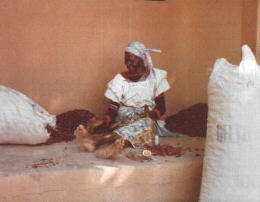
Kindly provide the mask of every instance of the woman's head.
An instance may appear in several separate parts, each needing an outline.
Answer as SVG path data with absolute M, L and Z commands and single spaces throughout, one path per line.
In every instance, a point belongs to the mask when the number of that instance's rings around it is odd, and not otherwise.
M 128 70 L 128 73 L 133 74 L 138 74 L 142 73 L 146 71 L 146 67 L 145 67 L 143 59 L 142 59 L 131 53 L 127 52 L 125 52 L 125 64 Z
M 129 73 L 137 74 L 143 72 L 147 70 L 147 69 L 144 64 L 144 61 L 146 61 L 149 69 L 151 71 L 153 67 L 152 60 L 150 54 L 150 52 L 161 52 L 160 50 L 154 49 L 147 49 L 144 44 L 143 44 L 139 42 L 131 42 L 125 50 L 125 63 L 128 69 Z

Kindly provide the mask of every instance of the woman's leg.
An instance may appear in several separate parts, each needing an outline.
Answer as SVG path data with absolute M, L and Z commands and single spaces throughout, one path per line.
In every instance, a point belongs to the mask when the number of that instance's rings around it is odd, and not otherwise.
M 85 151 L 92 152 L 94 152 L 96 149 L 96 145 L 94 140 L 92 139 L 90 134 L 83 125 L 79 125 L 75 130 L 73 135 L 75 136 L 77 140 L 81 143 Z
M 127 140 L 119 136 L 113 143 L 103 145 L 97 149 L 95 153 L 96 153 L 96 157 L 99 158 L 107 159 L 111 158 L 116 155 L 120 153 L 123 149 Z
M 90 134 L 86 128 L 82 125 L 79 125 L 74 132 L 74 136 L 76 136 L 77 140 L 82 144 L 85 150 L 89 152 L 93 152 L 98 149 L 99 149 L 97 157 L 101 158 L 107 156 L 112 156 L 118 153 L 120 153 L 128 141 L 124 139 L 120 136 L 115 133 L 110 132 L 112 133 L 94 134 Z M 107 155 L 105 154 L 107 151 Z

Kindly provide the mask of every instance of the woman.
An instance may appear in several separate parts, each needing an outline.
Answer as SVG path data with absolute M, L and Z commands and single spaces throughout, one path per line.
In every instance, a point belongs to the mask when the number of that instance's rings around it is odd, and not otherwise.
M 117 139 L 126 140 L 130 142 L 133 147 L 144 147 L 153 145 L 154 141 L 154 137 L 158 129 L 158 125 L 156 121 L 165 113 L 165 99 L 164 92 L 170 88 L 166 77 L 168 72 L 153 67 L 150 52 L 160 52 L 160 50 L 152 49 L 147 49 L 141 42 L 132 42 L 125 50 L 125 64 L 127 68 L 127 71 L 117 74 L 108 84 L 105 95 L 110 101 L 109 107 L 102 121 L 96 120 L 93 125 L 102 125 L 110 128 L 112 132 L 109 137 L 112 137 L 113 141 Z M 117 141 L 112 144 L 124 144 L 126 141 Z M 92 141 L 92 144 L 99 145 L 100 139 L 97 141 Z M 99 151 L 103 149 L 107 151 L 106 145 L 99 150 Z M 121 151 L 120 149 L 112 154 L 112 156 Z M 111 147 L 111 145 L 107 145 L 107 147 Z

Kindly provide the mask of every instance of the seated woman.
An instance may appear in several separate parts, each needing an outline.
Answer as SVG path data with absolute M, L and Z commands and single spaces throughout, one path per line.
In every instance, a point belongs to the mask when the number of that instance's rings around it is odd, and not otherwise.
M 98 120 L 94 121 L 93 125 L 102 125 L 111 128 L 112 133 L 103 136 L 96 139 L 92 136 L 88 136 L 87 146 L 89 151 L 94 151 L 96 147 L 108 142 L 111 143 L 101 147 L 96 151 L 98 157 L 111 157 L 120 152 L 127 141 L 134 147 L 142 148 L 146 146 L 150 146 L 154 144 L 154 138 L 159 126 L 156 121 L 165 113 L 165 97 L 164 92 L 170 88 L 166 77 L 168 72 L 153 67 L 150 52 L 160 52 L 160 50 L 152 49 L 147 49 L 141 42 L 132 42 L 125 50 L 125 64 L 127 68 L 127 71 L 117 74 L 109 83 L 105 95 L 110 101 L 109 107 L 102 121 Z M 75 132 L 76 137 L 83 130 L 80 127 Z M 110 148 L 119 148 L 114 150 Z M 105 156 L 101 155 L 106 152 Z M 111 153 L 107 151 L 111 149 Z

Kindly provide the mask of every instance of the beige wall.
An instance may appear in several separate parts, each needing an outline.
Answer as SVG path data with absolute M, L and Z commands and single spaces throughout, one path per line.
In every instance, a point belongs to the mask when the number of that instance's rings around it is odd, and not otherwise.
M 158 2 L 138 0 L 53 0 L 35 0 L 31 1 L 23 0 L 0 0 L 0 83 L 13 88 L 24 93 L 36 101 L 52 113 L 59 113 L 70 109 L 85 108 L 101 115 L 106 107 L 106 100 L 103 96 L 107 82 L 118 72 L 124 70 L 123 51 L 126 45 L 132 41 L 142 41 L 149 47 L 162 49 L 162 53 L 153 55 L 155 65 L 169 71 L 169 81 L 172 87 L 167 94 L 168 115 L 197 102 L 206 101 L 207 81 L 210 69 L 216 58 L 225 57 L 231 62 L 238 64 L 242 37 L 243 5 L 243 0 L 168 0 L 164 2 Z
M 258 0 L 243 0 L 242 20 L 242 43 L 244 44 L 248 44 L 254 52 L 256 52 L 257 44 L 257 18 L 258 4 Z
M 258 2 L 257 4 L 257 12 L 256 17 L 257 15 L 256 30 L 256 50 L 258 62 L 260 63 L 260 5 Z

